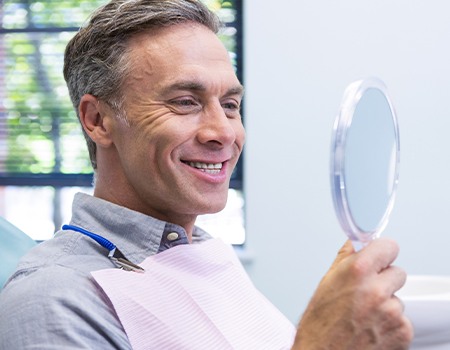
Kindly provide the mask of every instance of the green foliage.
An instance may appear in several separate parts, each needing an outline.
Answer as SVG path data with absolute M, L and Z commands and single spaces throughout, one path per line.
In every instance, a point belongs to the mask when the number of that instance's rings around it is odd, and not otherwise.
M 6 139 L 7 149 L 6 155 L 0 155 L 0 166 L 8 172 L 41 173 L 59 172 L 66 173 L 88 173 L 92 171 L 81 129 L 69 98 L 67 89 L 62 75 L 63 55 L 65 45 L 79 26 L 83 24 L 94 9 L 106 2 L 105 0 L 4 0 L 0 17 L 2 28 L 10 31 L 0 35 L 0 82 L 4 90 L 0 89 L 0 96 L 3 106 L 0 110 L 0 127 L 6 127 L 6 132 L 0 135 L 0 142 Z M 219 0 L 203 0 L 209 7 L 218 13 L 224 23 L 233 23 L 235 16 L 233 1 Z M 235 51 L 235 39 L 236 29 L 229 25 L 219 36 L 231 53 Z M 54 28 L 52 32 L 35 31 L 43 28 Z

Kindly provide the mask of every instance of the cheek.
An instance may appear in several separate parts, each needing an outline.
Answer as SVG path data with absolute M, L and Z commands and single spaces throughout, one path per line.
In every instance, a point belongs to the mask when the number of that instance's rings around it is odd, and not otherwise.
M 117 129 L 115 141 L 115 146 L 119 157 L 123 167 L 128 168 L 132 168 L 134 167 L 141 168 L 148 164 L 150 155 L 149 140 L 150 139 L 145 130 L 135 124 L 122 125 Z
M 239 121 L 234 127 L 234 128 L 236 135 L 236 143 L 241 150 L 242 150 L 243 146 L 245 143 L 246 137 L 246 133 L 243 125 L 241 121 Z
M 178 159 L 179 151 L 186 142 L 190 139 L 190 135 L 186 126 L 182 122 L 171 119 L 161 123 L 156 123 L 151 125 L 147 125 L 145 129 L 139 130 L 134 134 L 134 140 L 129 141 L 132 147 L 129 151 L 135 153 L 132 156 L 136 162 L 146 163 L 150 166 L 154 166 L 161 170 L 164 169 L 167 171 L 167 167 L 171 167 L 174 161 Z M 144 164 L 139 165 L 144 167 Z
M 148 133 L 148 139 L 150 144 L 154 145 L 155 148 L 157 148 L 158 152 L 164 152 L 162 151 L 170 152 L 170 150 L 184 143 L 188 139 L 190 134 L 189 131 L 190 130 L 188 126 L 180 120 L 174 119 L 168 120 L 164 123 L 152 128 Z

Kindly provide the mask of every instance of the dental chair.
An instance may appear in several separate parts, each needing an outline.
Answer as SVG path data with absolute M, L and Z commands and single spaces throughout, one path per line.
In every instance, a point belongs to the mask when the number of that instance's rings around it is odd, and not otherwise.
M 34 240 L 8 221 L 1 217 L 0 218 L 0 289 L 1 289 L 15 269 L 20 258 L 29 250 L 37 244 Z

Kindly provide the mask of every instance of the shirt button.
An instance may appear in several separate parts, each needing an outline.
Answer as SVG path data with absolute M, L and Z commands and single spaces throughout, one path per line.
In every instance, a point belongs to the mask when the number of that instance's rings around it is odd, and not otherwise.
M 173 241 L 179 238 L 179 236 L 177 232 L 172 232 L 167 235 L 167 238 L 169 241 Z

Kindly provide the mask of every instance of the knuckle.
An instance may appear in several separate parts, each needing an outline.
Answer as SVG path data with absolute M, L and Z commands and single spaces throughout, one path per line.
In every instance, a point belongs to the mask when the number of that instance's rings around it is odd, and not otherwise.
M 349 267 L 349 271 L 352 277 L 357 280 L 360 280 L 365 277 L 368 273 L 370 269 L 370 265 L 369 261 L 362 256 L 357 256 L 352 262 Z
M 394 240 L 390 238 L 386 237 L 382 237 L 377 240 L 378 243 L 383 245 L 384 247 L 384 249 L 388 249 L 392 250 L 393 253 L 398 253 L 399 249 L 399 244 Z
M 412 341 L 414 336 L 414 331 L 412 326 L 410 322 L 406 320 L 403 323 L 402 327 L 399 328 L 397 333 L 397 338 L 400 344 L 403 344 L 405 349 L 409 349 L 409 345 Z
M 401 323 L 403 322 L 402 317 L 403 319 L 403 308 L 401 304 L 397 301 L 389 303 L 389 308 L 388 306 L 385 310 L 385 315 L 386 319 L 391 320 L 391 322 L 396 323 Z

